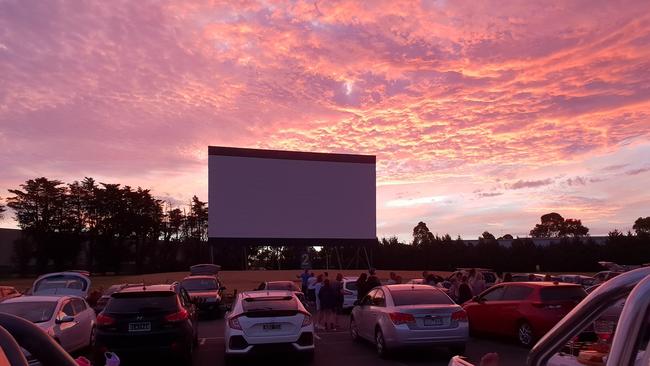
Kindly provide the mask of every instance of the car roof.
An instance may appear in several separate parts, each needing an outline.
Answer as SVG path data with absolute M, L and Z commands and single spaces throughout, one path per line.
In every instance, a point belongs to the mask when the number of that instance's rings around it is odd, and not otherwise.
M 290 296 L 294 296 L 294 292 L 285 290 L 256 290 L 252 291 L 244 291 L 239 294 L 243 298 L 260 298 L 269 297 Z
M 54 296 L 40 295 L 35 296 L 24 296 L 7 299 L 1 302 L 4 303 L 14 303 L 37 302 L 57 302 L 64 299 L 73 298 L 79 298 L 75 296 L 67 296 L 69 295 L 60 296 L 52 295 Z
M 508 282 L 502 283 L 496 286 L 502 285 L 505 286 L 520 285 L 524 285 L 534 287 L 582 287 L 581 285 L 573 283 L 556 282 L 544 281 L 526 281 L 522 282 Z
M 167 291 L 174 292 L 173 286 L 169 284 L 160 284 L 156 285 L 139 286 L 133 287 L 126 287 L 115 293 L 127 293 L 148 292 L 162 292 Z

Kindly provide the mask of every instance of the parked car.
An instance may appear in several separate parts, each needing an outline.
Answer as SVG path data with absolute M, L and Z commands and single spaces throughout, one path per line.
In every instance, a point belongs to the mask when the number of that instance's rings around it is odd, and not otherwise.
M 179 362 L 174 364 L 191 365 L 193 349 L 198 344 L 198 325 L 196 309 L 187 291 L 183 288 L 175 285 L 155 285 L 139 287 L 128 287 L 112 294 L 110 299 L 105 308 L 97 317 L 97 328 L 95 346 L 95 357 L 98 364 L 102 357 L 103 352 L 109 350 L 119 355 L 140 354 L 164 354 L 174 358 Z
M 557 276 L 560 282 L 570 283 L 574 283 L 579 284 L 586 288 L 593 286 L 595 284 L 595 280 L 593 277 L 581 275 L 569 274 L 565 274 Z
M 398 285 L 388 285 L 373 289 L 369 294 L 359 301 L 352 311 L 350 323 L 350 332 L 353 340 L 364 339 L 374 342 L 378 355 L 383 358 L 392 350 L 410 346 L 445 346 L 458 353 L 463 353 L 469 336 L 469 331 L 466 313 L 461 306 L 457 305 L 441 290 L 427 285 L 415 285 L 402 284 Z
M 13 287 L 9 286 L 0 286 L 0 301 L 21 296 L 21 293 L 18 291 Z
M 255 353 L 276 352 L 297 352 L 308 358 L 313 357 L 315 347 L 314 342 L 314 331 L 312 317 L 292 291 L 264 290 L 266 291 L 245 291 L 238 294 L 232 306 L 232 310 L 226 316 L 225 336 L 226 354 L 227 360 Z
M 14 315 L 32 322 L 48 334 L 68 352 L 73 352 L 90 346 L 94 337 L 96 320 L 94 311 L 88 305 L 83 298 L 71 295 L 34 295 L 11 298 L 0 303 L 0 312 Z
M 207 312 L 213 315 L 217 315 L 221 314 L 222 296 L 225 287 L 222 287 L 216 277 L 212 275 L 192 275 L 184 278 L 180 284 L 189 294 L 190 298 L 194 300 L 197 306 L 199 311 Z
M 599 272 L 593 276 L 594 282 L 594 284 L 599 284 L 607 281 L 619 275 L 624 272 L 607 270 L 608 271 L 603 271 Z
M 581 285 L 551 282 L 510 282 L 496 285 L 477 296 L 463 305 L 469 319 L 470 330 L 475 333 L 485 333 L 516 337 L 520 344 L 530 347 L 560 320 L 587 295 Z
M 344 296 L 342 309 L 346 310 L 350 310 L 354 307 L 354 303 L 357 299 L 358 295 L 357 283 L 358 277 L 344 277 L 342 281 L 343 296 Z
M 305 295 L 295 282 L 291 281 L 266 281 L 268 282 L 263 282 L 258 286 L 257 290 L 271 290 L 288 291 L 292 291 L 298 298 L 304 304 L 306 300 Z
M 84 273 L 73 271 L 68 271 L 66 272 L 58 272 L 46 274 L 39 277 L 35 280 L 30 291 L 30 295 L 72 295 L 87 298 L 91 283 L 90 278 Z

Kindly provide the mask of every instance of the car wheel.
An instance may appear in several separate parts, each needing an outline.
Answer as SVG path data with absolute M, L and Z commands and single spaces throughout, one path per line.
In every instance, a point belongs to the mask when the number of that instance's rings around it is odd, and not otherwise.
M 350 323 L 350 334 L 353 341 L 360 341 L 359 332 L 358 326 L 354 318 L 352 316 Z
M 386 358 L 388 355 L 388 350 L 387 350 L 385 341 L 382 330 L 381 329 L 377 329 L 375 335 L 375 343 L 377 354 L 382 358 Z
M 523 346 L 527 347 L 531 347 L 534 342 L 534 335 L 532 326 L 526 321 L 522 321 L 518 326 L 517 335 L 518 342 Z

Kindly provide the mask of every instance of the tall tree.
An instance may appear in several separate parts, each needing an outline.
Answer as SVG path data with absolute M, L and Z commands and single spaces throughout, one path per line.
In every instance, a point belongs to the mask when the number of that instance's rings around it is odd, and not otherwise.
M 639 237 L 640 236 L 649 236 L 650 234 L 650 216 L 645 218 L 641 217 L 640 217 L 634 222 L 633 229 Z
M 486 231 L 482 234 L 481 238 L 484 240 L 487 240 L 492 241 L 496 240 L 495 236 L 487 231 Z
M 427 226 L 424 222 L 420 222 L 413 228 L 413 246 L 419 247 L 433 243 L 434 237 L 430 231 Z
M 580 219 L 565 219 L 559 214 L 554 212 L 541 216 L 541 224 L 537 224 L 530 232 L 531 237 L 549 237 L 551 238 L 571 236 L 576 237 L 581 237 L 588 234 L 589 229 L 582 224 Z
M 583 226 L 580 219 L 569 219 L 571 218 L 565 220 L 562 229 L 561 236 L 566 236 L 581 237 L 587 235 L 589 231 L 588 227 Z

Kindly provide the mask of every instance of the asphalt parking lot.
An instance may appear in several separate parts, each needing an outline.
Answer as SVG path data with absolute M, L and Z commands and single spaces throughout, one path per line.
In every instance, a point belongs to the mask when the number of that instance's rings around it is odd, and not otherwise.
M 398 366 L 412 365 L 447 366 L 451 355 L 444 349 L 427 351 L 411 351 L 398 353 L 387 360 L 380 359 L 375 353 L 373 346 L 369 343 L 356 343 L 351 340 L 346 328 L 335 332 L 317 331 L 315 339 L 316 345 L 315 357 L 311 365 L 322 366 L 337 366 L 348 365 L 371 366 L 391 365 Z M 223 319 L 201 321 L 199 327 L 200 345 L 195 351 L 194 366 L 200 366 L 224 365 L 224 341 L 223 332 L 225 323 Z M 498 352 L 501 358 L 501 366 L 519 366 L 524 365 L 528 351 L 506 340 L 491 340 L 482 338 L 472 340 L 468 343 L 466 355 L 470 361 L 477 363 L 481 356 L 489 352 Z M 264 363 L 283 364 L 293 365 L 297 363 L 292 361 L 286 354 L 272 357 L 264 357 Z M 347 316 L 340 316 L 340 325 L 347 324 Z M 244 362 L 241 364 L 262 364 L 251 359 L 252 363 Z

